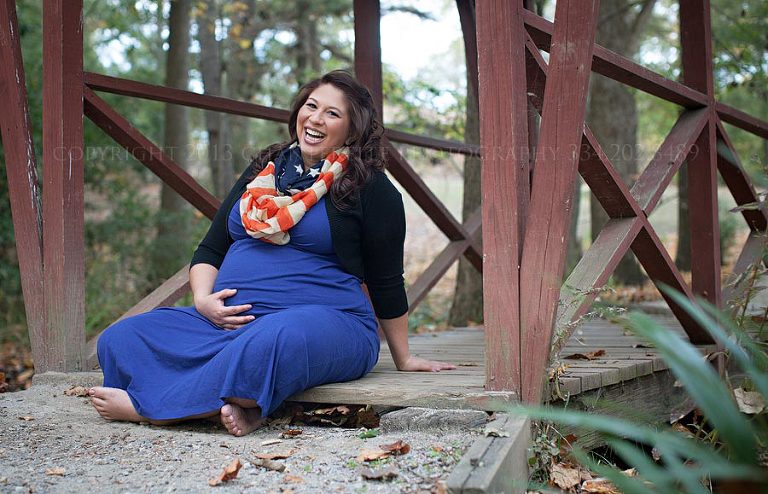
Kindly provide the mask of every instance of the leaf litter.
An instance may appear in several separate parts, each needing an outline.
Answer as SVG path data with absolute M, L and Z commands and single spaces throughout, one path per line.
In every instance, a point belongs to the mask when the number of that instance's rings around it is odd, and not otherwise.
M 236 478 L 239 472 L 242 467 L 242 464 L 238 458 L 235 459 L 223 469 L 223 470 L 218 476 L 211 479 L 208 482 L 210 486 L 216 486 L 221 484 L 225 482 L 228 482 Z

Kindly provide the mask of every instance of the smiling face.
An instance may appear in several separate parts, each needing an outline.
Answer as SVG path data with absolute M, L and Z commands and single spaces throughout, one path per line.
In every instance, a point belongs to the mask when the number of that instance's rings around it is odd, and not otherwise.
M 298 113 L 296 119 L 296 132 L 305 167 L 310 167 L 332 151 L 341 147 L 348 138 L 350 127 L 350 118 L 345 94 L 331 84 L 322 84 L 312 91 Z

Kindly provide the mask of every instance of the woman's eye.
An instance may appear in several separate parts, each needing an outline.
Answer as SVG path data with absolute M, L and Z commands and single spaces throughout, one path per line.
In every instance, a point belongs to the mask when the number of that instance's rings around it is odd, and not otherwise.
M 312 109 L 315 109 L 316 107 L 317 106 L 313 103 L 307 103 L 306 106 Z
M 338 119 L 339 116 L 337 112 L 333 111 L 329 111 L 328 114 L 334 117 L 337 117 Z

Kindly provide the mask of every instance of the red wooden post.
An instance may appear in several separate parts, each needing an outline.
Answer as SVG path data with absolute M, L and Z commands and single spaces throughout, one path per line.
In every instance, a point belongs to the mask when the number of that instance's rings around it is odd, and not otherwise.
M 354 0 L 353 4 L 355 39 L 354 55 L 355 59 L 355 73 L 357 78 L 370 89 L 380 116 L 383 122 L 383 96 L 380 36 L 380 0 Z
M 538 402 L 542 395 L 542 385 L 549 354 L 567 247 L 568 227 L 571 215 L 573 187 L 578 167 L 587 93 L 599 4 L 598 0 L 562 0 L 557 3 L 550 55 L 550 62 L 544 95 L 541 129 L 535 164 L 529 218 L 526 228 L 520 275 L 521 330 L 521 351 L 526 360 L 522 368 L 522 399 L 527 402 Z M 525 118 L 525 106 L 519 112 Z
M 696 143 L 696 153 L 688 160 L 689 184 L 688 195 L 691 233 L 692 287 L 694 293 L 702 296 L 715 305 L 720 305 L 720 255 L 717 186 L 716 114 L 714 96 L 710 13 L 709 0 L 680 0 L 680 21 L 683 79 L 686 85 L 706 94 L 709 114 L 708 123 Z
M 486 349 L 486 389 L 521 392 L 520 313 L 519 261 L 522 241 L 522 227 L 526 213 L 528 194 L 528 157 L 527 108 L 522 3 L 499 0 L 489 0 L 476 3 L 482 162 L 481 188 L 482 193 L 484 318 Z
M 13 221 L 26 315 L 35 363 L 43 362 L 47 346 L 44 313 L 42 242 L 42 233 L 39 188 L 27 100 L 27 96 L 15 4 L 14 0 L 5 0 L 0 3 L 0 104 L 4 110 L 0 112 L 0 123 Z
M 43 258 L 44 264 L 47 343 L 44 359 L 36 364 L 38 372 L 49 370 L 64 371 L 82 370 L 85 338 L 84 323 L 84 235 L 83 106 L 83 55 L 82 0 L 45 0 L 43 22 L 43 164 L 44 176 L 43 225 Z

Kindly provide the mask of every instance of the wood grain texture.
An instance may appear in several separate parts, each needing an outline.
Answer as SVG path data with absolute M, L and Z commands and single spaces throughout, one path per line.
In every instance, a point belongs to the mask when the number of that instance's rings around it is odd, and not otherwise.
M 519 280 L 518 261 L 521 255 L 523 228 L 529 196 L 527 106 L 524 48 L 524 29 L 522 19 L 523 2 L 508 2 L 500 0 L 476 3 L 478 64 L 479 70 L 480 135 L 483 152 L 481 175 L 484 268 L 483 273 L 484 311 L 487 345 L 486 362 L 487 370 L 486 387 L 490 390 L 510 390 L 519 394 L 522 390 L 520 337 Z
M 690 109 L 694 109 L 706 106 L 709 102 L 706 92 L 697 90 L 667 78 L 601 46 L 596 44 L 592 64 L 593 71 L 627 85 Z M 717 101 L 714 105 L 722 120 L 763 138 L 768 139 L 768 122 L 750 115 L 745 112 Z M 527 10 L 525 14 L 525 21 L 528 31 L 538 47 L 546 51 L 549 50 L 553 26 L 551 22 Z M 703 7 L 694 5 L 698 10 Z
M 718 114 L 723 121 L 735 126 L 760 137 L 764 139 L 768 139 L 768 122 L 757 118 L 737 109 L 719 102 L 715 102 L 715 107 Z
M 211 220 L 216 213 L 221 202 L 203 187 L 187 172 L 170 158 L 157 146 L 147 138 L 91 90 L 85 88 L 85 115 L 101 129 L 174 190 Z
M 103 92 L 168 103 L 230 114 L 279 122 L 287 123 L 290 114 L 288 110 L 235 100 L 215 95 L 197 93 L 190 91 L 151 84 L 89 72 L 85 72 L 84 79 L 87 86 L 94 91 Z M 481 152 L 479 146 L 451 140 L 434 138 L 386 128 L 385 134 L 391 141 L 460 154 L 477 155 Z
M 658 203 L 666 188 L 684 161 L 690 155 L 698 137 L 708 122 L 708 115 L 706 110 L 688 110 L 682 112 L 667 136 L 631 189 L 631 193 L 647 216 L 649 216 Z
M 600 290 L 607 282 L 610 276 L 627 251 L 642 227 L 642 222 L 632 218 L 620 218 L 609 220 L 574 268 L 562 286 L 555 326 L 555 333 L 552 344 L 555 353 L 573 330 L 573 324 L 588 311 L 596 297 L 600 294 Z
M 215 95 L 194 93 L 186 90 L 150 84 L 123 78 L 119 78 L 96 73 L 86 72 L 84 76 L 84 82 L 91 90 L 156 101 L 236 115 L 262 119 L 279 122 L 288 122 L 290 111 L 236 100 Z
M 34 361 L 44 363 L 47 345 L 46 340 L 43 267 L 42 224 L 40 191 L 28 105 L 25 76 L 15 4 L 14 0 L 3 0 L 0 4 L 0 103 L 4 110 L 0 114 L 0 132 L 5 160 L 5 166 L 12 217 L 27 323 Z
M 567 246 L 568 227 L 572 213 L 574 183 L 577 173 L 587 93 L 599 2 L 595 0 L 571 0 L 558 2 L 555 15 L 555 26 L 550 49 L 550 64 L 544 97 L 539 145 L 537 150 L 529 216 L 536 219 L 527 223 L 520 273 L 520 284 L 526 288 L 520 292 L 521 321 L 521 353 L 526 356 L 526 364 L 522 370 L 522 395 L 525 402 L 538 403 L 542 395 L 542 381 L 549 354 Z
M 476 440 L 470 449 L 462 458 L 446 481 L 447 492 L 454 494 L 484 494 L 489 493 L 526 494 L 528 484 L 528 449 L 531 439 L 531 423 L 524 417 L 499 414 L 495 420 L 488 423 L 487 427 L 507 433 L 506 437 L 482 437 Z
M 633 417 L 644 422 L 663 424 L 684 415 L 693 408 L 692 403 L 681 389 L 675 385 L 677 379 L 668 371 L 660 371 L 636 379 L 585 392 L 568 400 L 567 408 L 597 414 L 605 414 L 621 418 Z M 578 437 L 577 445 L 582 448 L 590 449 L 602 446 L 604 442 L 600 435 L 594 431 L 566 427 L 559 432 L 564 435 L 571 433 Z M 551 406 L 564 407 L 566 403 L 556 400 Z
M 700 92 L 707 96 L 707 104 L 712 105 L 714 101 L 712 42 L 710 14 L 710 0 L 679 0 L 679 8 L 681 57 L 682 73 L 682 82 L 687 86 Z
M 466 155 L 479 156 L 481 151 L 479 146 L 458 141 L 429 137 L 387 128 L 384 134 L 390 141 L 453 153 Z
M 459 328 L 451 331 L 413 335 L 409 339 L 411 349 L 414 354 L 425 358 L 447 360 L 459 365 L 455 371 L 432 373 L 400 372 L 395 369 L 386 345 L 382 346 L 379 362 L 371 373 L 360 380 L 321 386 L 294 396 L 292 400 L 322 403 L 367 403 L 392 406 L 423 406 L 439 408 L 456 408 L 500 411 L 518 401 L 516 394 L 490 391 L 484 388 L 485 372 L 485 334 L 482 328 Z M 667 366 L 656 349 L 642 347 L 639 339 L 626 333 L 622 327 L 603 319 L 586 319 L 559 354 L 559 361 L 568 366 L 557 384 L 548 382 L 546 399 L 557 399 L 556 387 L 563 396 L 574 397 L 597 386 L 615 386 L 608 383 L 629 383 L 638 378 L 665 370 Z M 673 316 L 652 316 L 660 327 L 685 337 L 685 333 Z M 565 358 L 578 352 L 582 354 L 603 350 L 604 354 L 593 361 Z M 699 346 L 700 353 L 707 354 L 714 350 L 716 345 Z
M 711 111 L 708 124 L 698 138 L 695 145 L 697 152 L 691 154 L 686 165 L 688 169 L 688 193 L 691 246 L 691 255 L 692 293 L 719 307 L 721 302 L 721 282 L 720 269 L 721 263 L 718 197 L 716 134 L 716 115 Z
M 37 372 L 83 370 L 85 334 L 84 187 L 83 150 L 83 45 L 82 0 L 45 0 L 43 6 L 43 191 L 43 262 L 46 335 L 44 343 L 46 350 L 42 359 L 35 362 Z
M 671 80 L 640 65 L 599 45 L 595 45 L 591 67 L 593 71 L 617 81 L 679 105 L 694 108 L 702 106 L 706 103 L 706 96 L 700 92 L 690 88 L 676 81 Z M 527 29 L 537 46 L 546 51 L 550 51 L 552 34 L 554 30 L 553 23 L 527 10 L 524 19 Z

